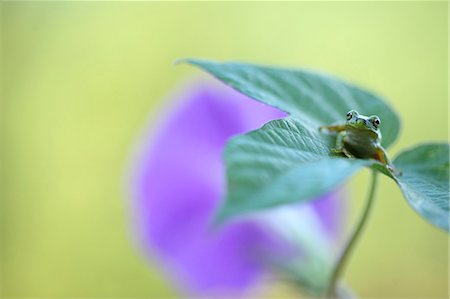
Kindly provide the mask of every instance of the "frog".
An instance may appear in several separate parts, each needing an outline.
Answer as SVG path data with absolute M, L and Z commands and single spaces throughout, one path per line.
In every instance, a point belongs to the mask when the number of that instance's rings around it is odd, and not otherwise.
M 319 131 L 327 130 L 328 132 L 336 134 L 336 147 L 331 151 L 336 154 L 341 154 L 349 158 L 369 159 L 373 159 L 377 161 L 387 168 L 392 173 L 396 172 L 385 150 L 381 145 L 382 135 L 380 130 L 381 122 L 380 118 L 376 115 L 366 116 L 360 114 L 355 110 L 349 110 L 346 115 L 346 120 L 345 124 L 341 124 L 324 126 L 319 127 Z

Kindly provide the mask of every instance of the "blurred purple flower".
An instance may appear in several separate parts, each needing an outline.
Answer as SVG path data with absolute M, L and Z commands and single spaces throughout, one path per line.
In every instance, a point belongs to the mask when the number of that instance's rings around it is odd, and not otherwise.
M 277 260 L 277 255 L 286 255 L 286 247 L 282 243 L 290 241 L 283 234 L 271 229 L 260 219 L 251 219 L 231 223 L 218 231 L 211 231 L 210 222 L 224 194 L 226 185 L 224 177 L 225 170 L 222 159 L 222 152 L 228 139 L 232 136 L 258 128 L 268 121 L 285 116 L 282 112 L 254 101 L 227 87 L 212 85 L 203 83 L 191 86 L 179 95 L 176 108 L 172 109 L 154 134 L 145 135 L 133 172 L 132 187 L 136 225 L 140 242 L 147 254 L 158 258 L 162 266 L 182 292 L 199 295 L 234 295 L 243 293 L 259 279 L 270 270 L 266 260 Z M 340 208 L 336 196 L 332 195 L 316 201 L 310 207 L 319 220 L 322 230 L 333 236 L 338 229 Z

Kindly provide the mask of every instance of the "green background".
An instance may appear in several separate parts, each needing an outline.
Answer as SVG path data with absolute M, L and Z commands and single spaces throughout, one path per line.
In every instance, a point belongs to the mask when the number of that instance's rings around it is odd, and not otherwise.
M 137 2 L 1 2 L 2 81 L 1 118 L 1 294 L 5 297 L 163 297 L 174 297 L 175 293 L 161 271 L 141 256 L 133 240 L 127 180 L 136 143 L 148 122 L 158 118 L 174 88 L 201 73 L 192 67 L 172 65 L 175 58 L 198 57 L 220 60 L 237 60 L 285 66 L 304 66 L 328 71 L 372 89 L 387 97 L 403 120 L 402 136 L 390 151 L 391 157 L 401 149 L 423 141 L 448 139 L 447 73 L 447 32 L 448 8 L 446 2 L 323 2 L 283 3 L 258 2 L 248 3 L 198 2 L 193 3 Z M 362 297 L 448 297 L 448 246 L 446 234 L 426 223 L 411 210 L 393 182 L 383 178 L 373 216 L 348 268 L 346 279 Z M 364 196 L 367 177 L 365 172 L 353 179 L 348 189 L 353 207 L 350 220 L 354 218 Z M 289 296 L 291 291 L 279 283 L 260 292 L 269 297 Z

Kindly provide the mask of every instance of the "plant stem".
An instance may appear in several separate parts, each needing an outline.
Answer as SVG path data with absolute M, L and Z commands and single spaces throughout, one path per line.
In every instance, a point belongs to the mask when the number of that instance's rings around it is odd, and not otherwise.
M 327 298 L 335 298 L 335 293 L 338 281 L 345 266 L 347 260 L 355 244 L 364 228 L 373 205 L 377 183 L 377 171 L 372 169 L 372 178 L 370 188 L 365 207 L 364 208 L 363 213 L 360 218 L 344 249 L 344 250 L 337 262 L 331 277 L 330 283 L 327 294 Z

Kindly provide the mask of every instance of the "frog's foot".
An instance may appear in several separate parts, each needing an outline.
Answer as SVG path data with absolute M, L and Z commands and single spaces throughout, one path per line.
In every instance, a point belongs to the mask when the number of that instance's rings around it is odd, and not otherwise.
M 392 165 L 389 164 L 385 165 L 389 172 L 395 176 L 399 177 L 400 176 L 402 175 L 402 171 L 397 169 Z
M 343 152 L 345 156 L 349 158 L 355 158 L 353 155 L 344 148 L 342 150 L 342 154 Z
M 332 148 L 334 149 L 331 149 L 331 153 L 338 155 L 344 155 L 343 149 L 336 148 Z
M 354 156 L 352 155 L 347 151 L 343 148 L 333 148 L 332 150 L 331 148 L 331 153 L 335 155 L 342 156 L 340 157 L 354 158 Z

